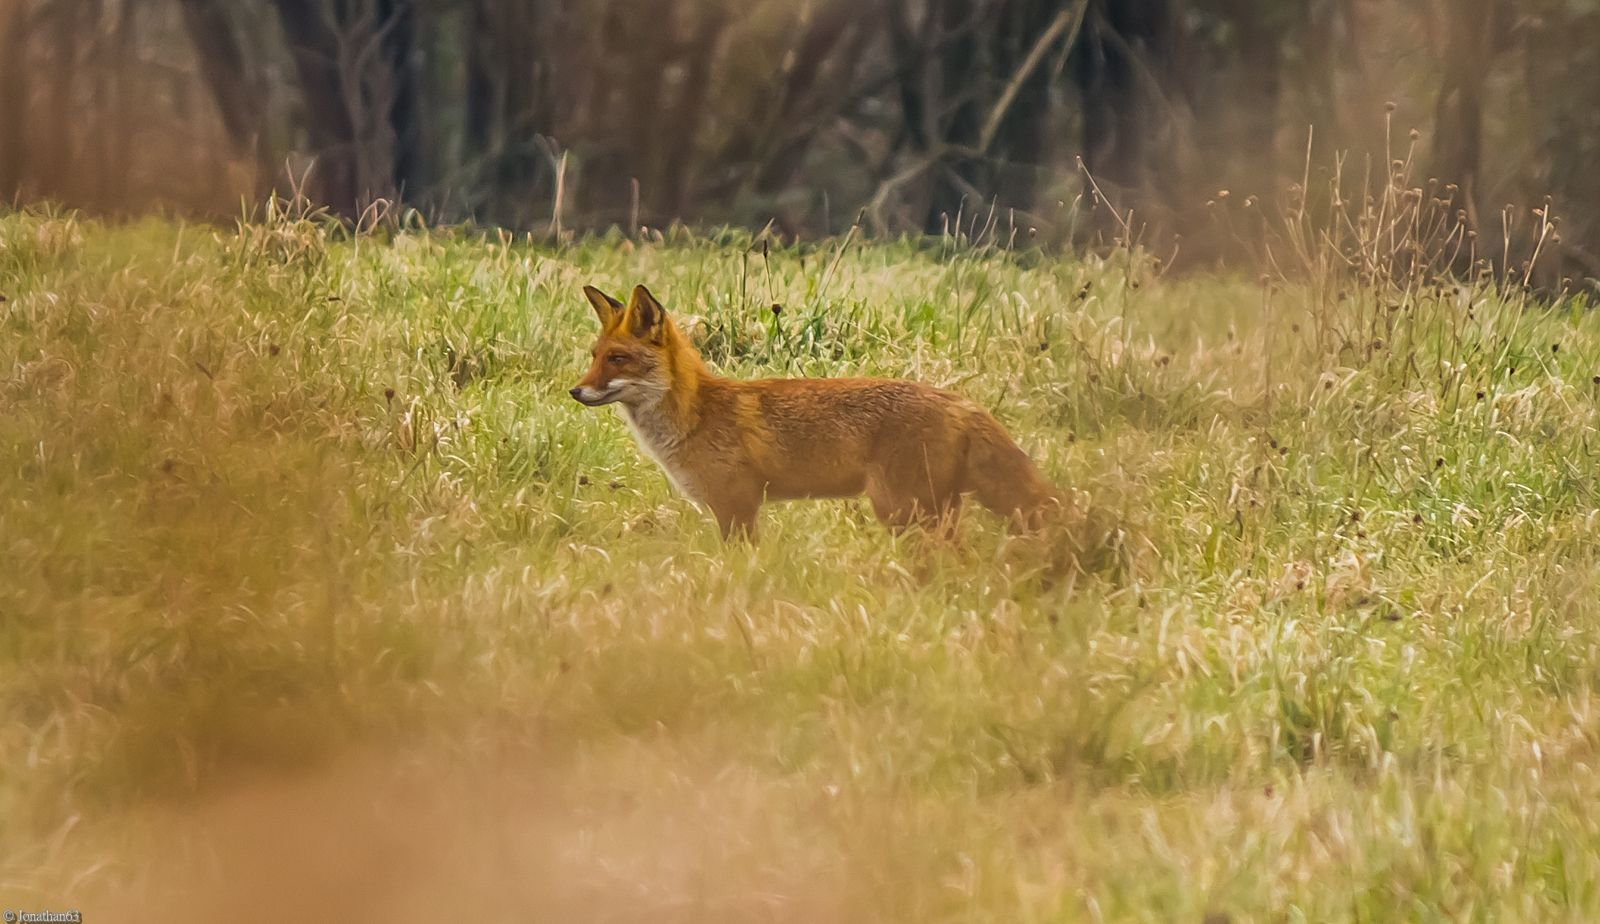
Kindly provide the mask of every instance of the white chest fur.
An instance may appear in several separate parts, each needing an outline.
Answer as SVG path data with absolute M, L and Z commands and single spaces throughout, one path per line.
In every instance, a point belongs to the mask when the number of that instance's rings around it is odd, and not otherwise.
M 683 436 L 662 414 L 653 412 L 653 408 L 636 410 L 624 404 L 618 404 L 621 415 L 641 449 L 661 467 L 676 490 L 693 501 L 700 501 L 690 480 L 682 476 L 676 464 L 678 454 L 683 442 Z

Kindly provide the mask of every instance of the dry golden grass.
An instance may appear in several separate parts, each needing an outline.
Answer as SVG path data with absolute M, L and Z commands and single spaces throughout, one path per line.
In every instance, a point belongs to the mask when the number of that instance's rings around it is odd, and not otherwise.
M 1595 471 L 1600 325 L 1580 300 L 1543 304 L 1487 281 L 1447 285 L 1406 261 L 1364 265 L 1340 239 L 1267 286 L 1223 277 L 1162 278 L 1137 254 L 1061 259 L 947 242 L 823 245 L 758 253 L 738 234 L 645 243 L 604 238 L 556 250 L 436 232 L 347 239 L 292 215 L 230 233 L 151 222 L 115 229 L 39 214 L 0 221 L 0 901 L 17 908 L 81 906 L 96 919 L 433 918 L 655 921 L 1582 920 L 1600 916 L 1600 837 L 1594 817 L 1600 630 Z M 990 406 L 1059 483 L 1084 491 L 1124 543 L 1122 566 L 1072 579 L 979 513 L 953 546 L 884 533 L 857 503 L 777 505 L 765 514 L 761 545 L 723 547 L 709 518 L 675 497 L 615 419 L 567 400 L 591 334 L 579 284 L 649 282 L 729 375 L 892 373 L 955 388 Z

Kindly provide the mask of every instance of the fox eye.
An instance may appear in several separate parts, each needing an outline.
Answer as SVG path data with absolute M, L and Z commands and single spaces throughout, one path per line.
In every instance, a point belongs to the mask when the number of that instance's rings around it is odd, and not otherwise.
M 627 358 L 624 354 L 614 353 L 607 357 L 607 361 L 610 365 L 617 366 L 622 366 L 627 362 Z

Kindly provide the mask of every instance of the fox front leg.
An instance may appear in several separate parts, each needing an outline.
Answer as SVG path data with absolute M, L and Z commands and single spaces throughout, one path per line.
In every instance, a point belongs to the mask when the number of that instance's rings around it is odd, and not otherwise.
M 715 516 L 723 539 L 727 541 L 742 539 L 753 543 L 757 538 L 757 528 L 756 515 L 760 505 L 758 501 L 740 498 L 720 500 L 710 505 Z

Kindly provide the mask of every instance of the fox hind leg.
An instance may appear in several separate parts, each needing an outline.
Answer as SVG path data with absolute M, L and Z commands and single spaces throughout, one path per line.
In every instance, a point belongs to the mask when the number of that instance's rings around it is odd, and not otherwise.
M 869 481 L 866 492 L 877 519 L 892 531 L 899 532 L 918 525 L 931 534 L 949 536 L 953 534 L 959 519 L 961 504 L 961 494 L 953 490 L 931 490 L 909 491 L 896 488 L 883 478 L 874 478 Z
M 720 498 L 709 504 L 716 519 L 723 539 L 727 541 L 738 539 L 754 542 L 757 538 L 757 515 L 760 505 L 760 500 L 740 496 Z

